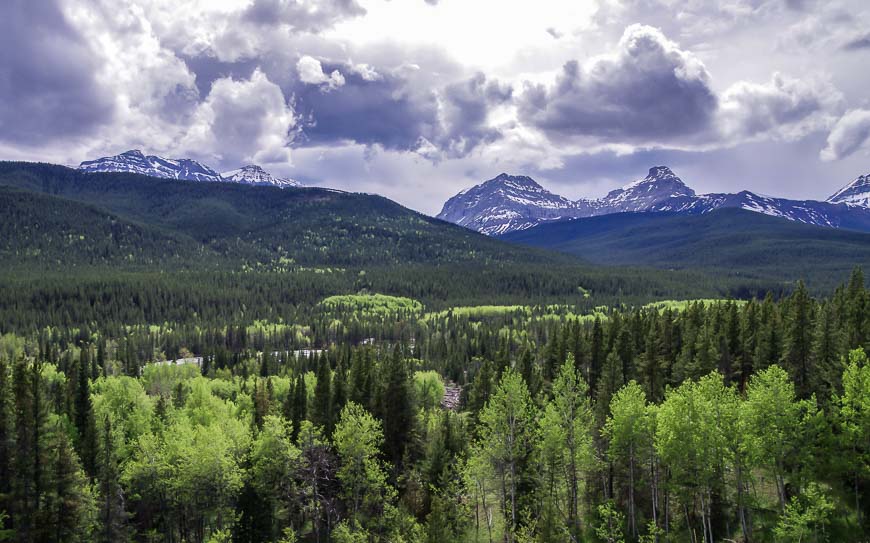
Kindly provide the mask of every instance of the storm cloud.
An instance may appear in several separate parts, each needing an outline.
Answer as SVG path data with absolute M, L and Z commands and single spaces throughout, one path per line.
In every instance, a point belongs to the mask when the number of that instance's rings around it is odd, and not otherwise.
M 722 0 L 600 0 L 529 5 L 497 1 L 271 0 L 44 0 L 8 0 L 0 3 L 0 157 L 72 163 L 137 147 L 168 156 L 191 156 L 222 170 L 257 161 L 274 172 L 313 182 L 383 193 L 419 209 L 435 209 L 431 202 L 501 171 L 531 173 L 577 187 L 563 191 L 578 196 L 605 192 L 630 170 L 645 171 L 642 162 L 680 161 L 677 166 L 710 181 L 707 190 L 752 189 L 753 185 L 727 186 L 728 174 L 702 175 L 733 158 L 745 162 L 741 175 L 771 193 L 810 196 L 821 182 L 823 195 L 865 169 L 870 127 L 867 113 L 865 56 L 870 15 L 863 0 Z M 764 180 L 778 165 L 790 175 L 781 192 Z M 759 176 L 751 176 L 747 165 L 763 162 L 757 155 L 766 155 Z M 500 24 L 485 24 L 495 12 Z
M 69 23 L 58 5 L 53 1 L 7 0 L 0 14 L 0 139 L 27 145 L 83 135 L 110 121 L 114 114 L 112 96 L 98 81 L 96 75 L 99 63 L 84 38 Z
M 625 30 L 615 54 L 596 58 L 582 66 L 577 60 L 566 63 L 553 86 L 527 85 L 520 104 L 520 119 L 541 130 L 555 141 L 577 137 L 587 137 L 610 143 L 658 141 L 665 142 L 704 131 L 710 123 L 717 106 L 717 99 L 710 85 L 710 78 L 703 63 L 692 54 L 681 49 L 656 29 L 641 25 L 632 25 Z

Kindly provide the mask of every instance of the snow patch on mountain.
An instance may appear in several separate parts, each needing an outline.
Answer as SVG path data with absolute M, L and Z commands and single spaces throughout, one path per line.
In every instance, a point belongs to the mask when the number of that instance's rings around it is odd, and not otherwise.
M 153 177 L 204 182 L 221 182 L 221 177 L 216 171 L 192 159 L 170 159 L 152 155 L 147 156 L 139 150 L 130 150 L 118 155 L 83 162 L 79 165 L 78 170 L 90 172 L 117 172 L 141 174 Z
M 862 175 L 850 183 L 845 186 L 827 199 L 827 202 L 834 203 L 839 203 L 870 208 L 870 174 Z
M 528 176 L 514 176 L 504 173 L 483 183 L 462 191 L 447 201 L 437 217 L 488 235 L 500 235 L 511 231 L 527 229 L 544 221 L 551 221 L 566 218 L 584 216 L 590 211 L 587 204 L 583 202 L 575 202 L 561 196 L 549 192 Z
M 666 166 L 655 166 L 649 170 L 648 175 L 641 179 L 634 181 L 619 189 L 613 190 L 597 202 L 597 214 L 642 211 L 670 198 L 681 197 L 695 197 L 695 192 L 690 188 Z
M 242 167 L 238 169 L 222 173 L 221 176 L 224 181 L 253 185 L 264 186 L 273 186 L 283 188 L 297 187 L 301 185 L 298 181 L 288 178 L 280 178 L 274 176 L 259 166 L 251 164 Z
M 500 175 L 496 178 L 465 190 L 448 200 L 438 217 L 489 235 L 499 235 L 512 231 L 530 228 L 542 222 L 626 212 L 670 212 L 684 214 L 704 214 L 722 208 L 738 208 L 811 225 L 862 230 L 870 230 L 870 175 L 860 177 L 839 191 L 825 202 L 809 200 L 791 200 L 744 191 L 732 193 L 697 194 L 666 166 L 654 166 L 646 176 L 611 192 L 597 200 L 580 200 L 572 202 L 543 188 L 528 177 Z

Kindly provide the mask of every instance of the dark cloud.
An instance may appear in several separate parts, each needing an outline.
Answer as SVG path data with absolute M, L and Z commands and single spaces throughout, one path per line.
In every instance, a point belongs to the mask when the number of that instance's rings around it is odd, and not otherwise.
M 492 107 L 511 100 L 513 89 L 509 86 L 503 85 L 496 81 L 488 81 L 483 73 L 479 73 L 468 80 L 450 85 L 444 91 L 445 101 L 444 127 L 445 132 L 436 143 L 450 155 L 463 156 L 482 143 L 492 142 L 501 136 L 500 132 L 487 124 L 489 111 Z
M 527 84 L 520 106 L 520 119 L 544 131 L 553 140 L 577 137 L 589 137 L 603 142 L 626 143 L 653 141 L 666 142 L 707 129 L 717 106 L 717 99 L 710 87 L 708 75 L 703 65 L 689 54 L 680 50 L 656 29 L 633 24 L 625 31 L 615 55 L 597 59 L 587 66 L 582 66 L 576 61 L 567 62 L 553 87 Z
M 870 34 L 865 34 L 865 35 L 857 37 L 849 41 L 843 45 L 843 49 L 850 51 L 857 51 L 859 50 L 870 49 Z
M 512 99 L 512 89 L 479 73 L 468 79 L 441 88 L 424 85 L 399 71 L 385 72 L 375 68 L 323 62 L 320 72 L 323 78 L 329 73 L 329 81 L 339 81 L 335 85 L 319 84 L 309 74 L 297 80 L 289 91 L 294 97 L 296 110 L 303 122 L 295 146 L 307 146 L 346 142 L 368 145 L 379 145 L 386 149 L 405 151 L 433 145 L 438 153 L 454 157 L 463 156 L 482 143 L 494 141 L 501 133 L 487 124 L 489 109 Z
M 339 87 L 330 89 L 319 85 L 297 82 L 291 90 L 296 100 L 296 111 L 303 120 L 303 127 L 296 141 L 296 145 L 319 145 L 337 142 L 352 142 L 369 145 L 379 144 L 388 149 L 399 150 L 409 150 L 418 148 L 421 138 L 431 139 L 437 134 L 438 120 L 438 106 L 435 91 L 425 89 L 415 89 L 407 80 L 396 74 L 382 74 L 377 78 L 366 77 L 344 65 L 323 63 L 323 71 L 330 74 L 337 69 L 344 78 L 344 84 Z
M 356 0 L 256 0 L 247 9 L 244 16 L 248 21 L 262 25 L 286 25 L 298 31 L 306 31 L 317 32 L 330 27 L 342 20 L 363 15 L 367 12 Z
M 53 1 L 6 0 L 0 8 L 0 139 L 21 144 L 55 140 L 89 133 L 96 127 L 110 120 L 113 113 L 113 98 L 96 81 L 95 74 L 99 67 L 90 50 L 79 34 L 69 25 L 60 9 Z
M 248 79 L 254 71 L 260 64 L 260 60 L 253 58 L 230 62 L 223 61 L 213 56 L 205 55 L 189 56 L 181 55 L 188 68 L 195 76 L 195 84 L 200 96 L 207 96 L 214 81 L 222 78 L 243 79 Z

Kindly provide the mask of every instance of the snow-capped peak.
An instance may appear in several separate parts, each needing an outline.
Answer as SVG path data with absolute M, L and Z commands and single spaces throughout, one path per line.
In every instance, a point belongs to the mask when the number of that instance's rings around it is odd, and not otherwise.
M 238 169 L 222 173 L 221 176 L 225 181 L 253 185 L 275 186 L 280 188 L 295 187 L 301 186 L 299 182 L 293 179 L 275 177 L 257 165 L 249 164 Z
M 586 204 L 574 202 L 568 199 L 550 192 L 528 176 L 503 174 L 464 190 L 447 201 L 437 217 L 491 235 L 496 235 L 511 231 L 530 227 L 542 221 L 581 216 L 586 210 Z
M 218 182 L 222 179 L 214 170 L 192 159 L 169 159 L 154 155 L 145 155 L 141 150 L 135 149 L 116 155 L 83 162 L 79 165 L 78 170 L 90 172 L 116 172 L 133 173 L 162 178 L 196 181 Z
M 830 203 L 842 203 L 865 207 L 870 207 L 870 174 L 862 175 L 838 191 L 826 201 Z
M 619 189 L 613 190 L 600 200 L 602 209 L 609 213 L 620 212 L 641 211 L 669 198 L 680 197 L 695 197 L 695 192 L 690 188 L 666 166 L 655 166 L 650 168 L 647 176 L 632 182 Z

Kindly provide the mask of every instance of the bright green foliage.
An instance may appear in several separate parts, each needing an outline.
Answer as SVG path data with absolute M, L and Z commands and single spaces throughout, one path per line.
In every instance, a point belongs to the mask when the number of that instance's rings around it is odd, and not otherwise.
M 536 437 L 535 412 L 528 390 L 521 376 L 508 369 L 503 375 L 499 385 L 480 415 L 480 437 L 475 446 L 472 454 L 482 458 L 499 480 L 503 481 L 500 497 L 507 541 L 513 541 L 513 531 L 518 528 L 520 495 L 518 489 L 533 450 Z
M 817 483 L 810 483 L 801 495 L 793 497 L 787 505 L 780 521 L 774 529 L 777 540 L 786 543 L 818 542 L 827 540 L 825 529 L 829 522 L 835 506 Z
M 439 406 L 445 392 L 445 388 L 442 379 L 438 373 L 432 370 L 423 372 L 419 371 L 414 373 L 413 379 L 416 405 L 423 409 L 433 409 Z
M 843 394 L 837 398 L 838 422 L 843 449 L 849 452 L 843 457 L 853 483 L 856 513 L 859 523 L 866 522 L 867 497 L 870 478 L 870 364 L 864 350 L 855 350 L 849 353 L 849 363 L 843 375 Z
M 540 456 L 544 469 L 545 488 L 548 498 L 558 505 L 557 509 L 564 512 L 560 524 L 566 524 L 574 537 L 580 537 L 580 497 L 584 476 L 594 468 L 594 456 L 592 434 L 594 426 L 594 419 L 588 397 L 588 387 L 575 368 L 573 355 L 569 355 L 568 360 L 562 365 L 552 386 L 552 399 L 545 405 L 540 421 Z
M 379 449 L 383 442 L 383 432 L 381 423 L 359 405 L 349 402 L 343 409 L 333 435 L 333 441 L 341 464 L 337 473 L 339 479 L 342 483 L 345 495 L 349 505 L 349 516 L 352 524 L 346 529 L 356 531 L 359 526 L 376 525 L 382 520 L 383 509 L 393 497 L 392 489 L 387 485 L 386 472 L 382 463 L 378 458 Z
M 785 509 L 786 499 L 786 465 L 800 460 L 800 452 L 807 444 L 802 442 L 802 405 L 796 400 L 795 388 L 787 373 L 776 365 L 757 374 L 751 379 L 740 414 L 742 428 L 744 428 L 746 453 L 755 463 L 767 469 L 776 482 L 781 508 Z
M 648 408 L 644 392 L 634 380 L 615 394 L 610 403 L 610 414 L 602 432 L 609 442 L 608 455 L 611 461 L 619 465 L 627 466 L 628 475 L 627 482 L 629 533 L 636 538 L 638 533 L 635 497 L 638 476 L 642 469 L 653 457 L 653 439 L 655 432 L 655 419 L 652 411 Z
M 612 502 L 606 502 L 603 504 L 599 505 L 597 509 L 599 520 L 595 530 L 597 537 L 602 541 L 606 543 L 624 543 L 623 528 L 625 520 L 624 515 L 617 510 Z
M 287 420 L 270 415 L 265 418 L 263 427 L 251 445 L 249 478 L 259 497 L 267 504 L 272 521 L 271 532 L 276 535 L 280 526 L 287 524 L 292 506 L 290 497 L 295 491 L 293 482 L 300 460 L 301 453 L 291 440 L 292 426 Z

